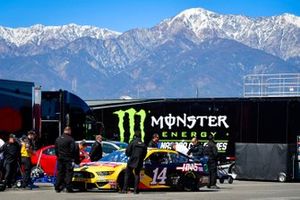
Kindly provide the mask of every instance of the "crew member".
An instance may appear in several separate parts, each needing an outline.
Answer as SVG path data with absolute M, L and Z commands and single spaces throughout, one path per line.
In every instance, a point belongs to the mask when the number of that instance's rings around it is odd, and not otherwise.
M 8 142 L 3 145 L 0 150 L 0 153 L 4 152 L 3 153 L 4 162 L 5 176 L 4 175 L 5 182 L 8 188 L 11 188 L 14 183 L 15 185 L 17 171 L 18 163 L 19 161 L 20 163 L 21 155 L 20 156 L 21 149 L 20 144 L 17 142 L 16 137 L 14 134 L 11 134 L 10 133 Z
M 92 146 L 92 148 L 89 155 L 90 155 L 90 158 L 92 162 L 99 161 L 102 157 L 103 152 L 102 149 L 102 143 L 101 145 L 102 140 L 102 136 L 100 135 L 96 135 L 95 140 L 95 141 Z
M 213 135 L 209 134 L 211 135 L 208 135 L 208 142 L 205 146 L 204 151 L 204 155 L 207 156 L 208 156 L 208 161 L 209 179 L 209 183 L 208 188 L 217 189 L 221 189 L 216 185 L 217 173 L 217 160 L 218 152 L 217 147 L 214 141 Z
M 76 156 L 76 145 L 74 140 L 71 136 L 71 129 L 70 127 L 66 127 L 62 136 L 60 136 L 56 139 L 55 146 L 55 151 L 57 158 L 57 178 L 55 188 L 56 192 L 61 192 L 66 186 L 67 192 L 73 192 L 71 184 L 72 179 L 73 175 L 73 167 Z
M 29 142 L 31 146 L 33 151 L 36 151 L 40 148 L 39 141 L 38 137 L 35 131 L 31 130 L 32 131 L 29 131 L 27 135 L 29 140 Z
M 148 147 L 154 148 L 158 148 L 159 146 L 158 147 L 159 139 L 159 135 L 155 133 L 154 135 L 153 133 L 152 140 L 149 142 Z
M 187 153 L 187 155 L 192 155 L 192 157 L 196 160 L 200 160 L 200 159 L 203 155 L 203 146 L 201 145 L 196 137 L 192 138 L 191 142 L 192 144 L 190 148 Z
M 29 140 L 25 135 L 21 140 L 21 163 L 23 167 L 24 171 L 22 186 L 23 188 L 32 189 L 31 184 L 30 174 L 31 172 L 31 161 L 32 147 L 29 141 Z
M 135 136 L 133 140 L 128 146 L 125 153 L 129 158 L 125 172 L 124 183 L 123 190 L 122 188 L 122 193 L 126 193 L 127 192 L 128 182 L 131 174 L 134 173 L 134 193 L 137 194 L 139 193 L 138 187 L 140 180 L 140 171 L 143 165 L 143 162 L 145 157 L 147 153 L 147 148 L 145 144 L 142 141 L 140 137 L 141 133 L 139 131 L 135 131 Z
M 83 160 L 88 158 L 89 157 L 86 151 L 87 146 L 88 146 L 85 140 L 82 140 L 79 144 L 78 146 L 79 156 L 78 164 L 80 164 Z

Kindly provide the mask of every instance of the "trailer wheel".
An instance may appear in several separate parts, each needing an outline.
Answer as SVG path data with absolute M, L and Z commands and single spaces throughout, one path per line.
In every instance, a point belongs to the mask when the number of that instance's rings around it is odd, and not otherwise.
M 233 183 L 233 177 L 230 176 L 228 179 L 228 183 L 231 184 Z
M 22 188 L 22 180 L 17 180 L 16 183 L 16 187 L 18 188 Z
M 286 182 L 286 174 L 282 172 L 281 172 L 278 177 L 278 181 L 281 182 Z

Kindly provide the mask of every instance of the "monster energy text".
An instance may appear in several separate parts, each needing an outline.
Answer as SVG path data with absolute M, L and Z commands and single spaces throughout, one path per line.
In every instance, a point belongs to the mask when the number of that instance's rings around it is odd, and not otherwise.
M 224 126 L 225 128 L 229 128 L 229 126 L 226 121 L 227 120 L 227 116 L 193 116 L 195 115 L 188 116 L 185 113 L 181 116 L 175 116 L 171 114 L 169 114 L 166 116 L 161 116 L 157 118 L 154 116 L 151 117 L 151 127 L 158 126 L 162 129 L 166 127 L 170 130 L 174 127 L 187 127 L 188 129 L 192 129 L 198 124 L 199 127 L 207 127 L 205 126 L 212 127 L 220 127 Z
M 151 121 L 151 127 L 159 127 L 162 132 L 162 137 L 166 136 L 168 132 L 161 130 L 167 129 L 171 131 L 175 128 L 183 127 L 192 130 L 197 127 L 203 128 L 206 127 L 225 127 L 226 129 L 230 128 L 227 122 L 227 116 L 223 115 L 215 116 L 210 116 L 190 115 L 188 116 L 185 112 L 181 115 L 174 115 L 170 113 L 165 116 L 161 116 L 157 117 L 153 116 L 150 117 Z M 135 120 L 137 116 L 139 119 L 139 128 L 141 132 L 141 137 L 144 141 L 145 133 L 145 122 L 147 114 L 145 110 L 141 109 L 138 112 L 135 108 L 130 108 L 126 110 L 119 110 L 114 112 L 113 114 L 117 115 L 119 120 L 118 125 L 119 130 L 120 134 L 120 141 L 124 142 L 125 136 L 125 132 L 129 132 L 130 136 L 129 137 L 129 141 L 133 140 L 135 129 Z M 124 125 L 125 121 L 124 120 L 128 118 L 129 131 L 125 131 Z M 188 133 L 183 130 L 182 133 L 182 137 Z M 175 132 L 172 132 L 172 135 L 175 135 Z M 194 136 L 196 132 L 193 132 Z

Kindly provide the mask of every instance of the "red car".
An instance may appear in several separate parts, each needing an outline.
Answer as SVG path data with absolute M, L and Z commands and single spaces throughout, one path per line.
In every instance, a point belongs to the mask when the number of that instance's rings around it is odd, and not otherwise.
M 50 145 L 50 146 L 43 147 L 34 153 L 31 158 L 32 165 L 34 166 L 38 165 L 38 161 L 40 160 L 39 165 L 44 171 L 47 175 L 52 176 L 54 176 L 56 172 L 56 163 L 57 158 L 55 154 L 55 147 L 54 145 Z M 87 152 L 85 158 L 82 162 L 85 163 L 90 162 L 90 160 Z

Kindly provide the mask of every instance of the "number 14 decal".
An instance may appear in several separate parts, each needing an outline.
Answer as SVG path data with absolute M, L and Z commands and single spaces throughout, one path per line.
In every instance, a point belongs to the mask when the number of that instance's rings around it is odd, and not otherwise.
M 163 168 L 161 172 L 159 174 L 159 168 L 157 168 L 154 170 L 153 171 L 153 175 L 152 182 L 150 183 L 151 185 L 164 184 L 166 183 L 167 175 L 166 177 L 167 173 L 167 168 L 165 168 L 167 167 Z

